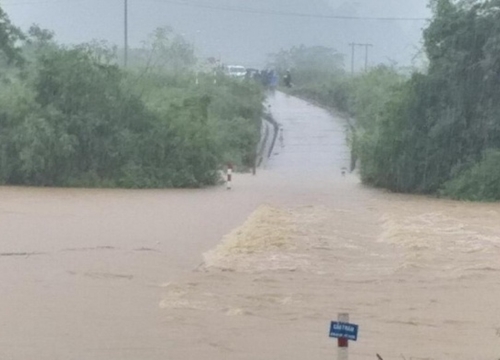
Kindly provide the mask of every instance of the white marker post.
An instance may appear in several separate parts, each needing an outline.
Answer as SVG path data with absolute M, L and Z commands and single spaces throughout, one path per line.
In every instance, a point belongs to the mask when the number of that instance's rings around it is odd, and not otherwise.
M 357 324 L 353 324 L 349 323 L 349 313 L 339 313 L 337 322 L 332 321 L 330 325 L 330 332 L 329 336 L 332 338 L 337 338 L 338 344 L 338 360 L 348 360 L 348 348 L 349 340 L 357 341 L 358 337 L 358 331 L 359 327 Z
M 232 176 L 233 168 L 232 164 L 228 164 L 227 169 L 227 179 L 226 184 L 227 190 L 231 190 L 232 186 Z
M 348 339 L 346 338 L 338 338 L 338 360 L 348 360 Z M 349 314 L 347 313 L 339 313 L 338 316 L 338 322 L 343 323 L 349 323 Z

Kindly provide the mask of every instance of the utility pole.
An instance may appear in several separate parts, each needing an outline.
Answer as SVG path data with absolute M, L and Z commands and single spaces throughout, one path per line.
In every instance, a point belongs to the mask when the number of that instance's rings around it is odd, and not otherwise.
M 354 75 L 355 61 L 355 48 L 356 46 L 365 47 L 365 71 L 369 70 L 368 69 L 368 58 L 369 48 L 374 46 L 372 45 L 374 44 L 364 43 L 350 43 L 349 46 L 351 46 L 352 50 L 351 61 L 351 74 Z
M 124 0 L 124 66 L 127 67 L 128 63 L 128 0 Z
M 365 73 L 368 69 L 368 57 L 369 47 L 371 47 L 374 45 L 372 44 L 360 44 L 360 45 L 365 47 Z
M 355 59 L 354 61 L 355 55 L 355 46 L 358 44 L 354 43 L 350 43 L 349 46 L 351 46 L 352 50 L 351 61 L 351 75 L 354 76 L 354 69 Z

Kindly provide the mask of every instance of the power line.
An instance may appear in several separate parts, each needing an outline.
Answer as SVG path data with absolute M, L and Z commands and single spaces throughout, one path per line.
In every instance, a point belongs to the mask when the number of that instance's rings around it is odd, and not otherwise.
M 14 3 L 2 2 L 1 1 L 0 6 L 5 6 L 10 7 L 14 6 L 33 5 L 58 4 L 56 3 L 70 3 L 85 2 L 89 0 L 45 0 L 43 1 L 33 1 L 13 2 Z
M 185 6 L 201 8 L 234 12 L 259 14 L 266 15 L 273 15 L 284 16 L 299 17 L 344 20 L 369 20 L 392 21 L 424 21 L 431 20 L 428 18 L 406 17 L 376 17 L 354 16 L 331 15 L 323 14 L 302 13 L 271 10 L 267 10 L 244 7 L 221 6 L 192 2 L 165 0 L 144 0 L 146 1 Z
M 324 19 L 347 20 L 383 21 L 425 21 L 430 20 L 429 18 L 417 17 L 389 17 L 351 16 L 335 15 L 321 14 L 305 13 L 270 10 L 245 7 L 241 7 L 217 5 L 213 5 L 196 2 L 192 2 L 168 0 L 143 0 L 141 1 L 155 2 L 167 4 L 214 10 L 232 12 L 276 16 L 298 17 L 307 18 Z M 38 2 L 30 1 L 3 4 L 8 6 L 29 5 L 47 4 L 69 2 L 78 2 L 89 1 L 87 0 L 47 0 Z

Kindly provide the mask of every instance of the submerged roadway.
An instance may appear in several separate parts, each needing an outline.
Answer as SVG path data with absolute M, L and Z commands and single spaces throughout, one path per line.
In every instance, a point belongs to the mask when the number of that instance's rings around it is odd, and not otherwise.
M 271 111 L 281 128 L 272 155 L 256 176 L 236 174 L 231 192 L 221 187 L 198 190 L 154 190 L 140 191 L 18 188 L 0 187 L 0 359 L 36 360 L 241 359 L 328 359 L 336 356 L 336 342 L 328 338 L 329 323 L 340 312 L 350 312 L 352 321 L 360 325 L 359 341 L 350 347 L 352 359 L 376 359 L 377 352 L 387 359 L 491 359 L 499 357 L 498 331 L 500 324 L 498 275 L 500 248 L 499 207 L 495 204 L 467 204 L 386 193 L 363 187 L 353 173 L 341 174 L 350 163 L 345 121 L 306 102 L 278 92 L 267 100 Z

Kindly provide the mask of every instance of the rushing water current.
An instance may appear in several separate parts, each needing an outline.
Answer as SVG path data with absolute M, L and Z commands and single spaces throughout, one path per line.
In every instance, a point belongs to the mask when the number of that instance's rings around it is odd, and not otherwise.
M 283 130 L 270 159 L 256 176 L 235 174 L 232 191 L 223 189 L 148 191 L 0 188 L 0 359 L 26 360 L 85 359 L 93 360 L 184 359 L 327 359 L 336 357 L 336 342 L 328 338 L 329 323 L 340 312 L 349 312 L 351 321 L 360 325 L 358 341 L 349 345 L 351 359 L 376 359 L 377 352 L 385 359 L 500 359 L 500 206 L 496 204 L 474 204 L 387 193 L 363 187 L 354 174 L 342 175 L 342 168 L 350 166 L 344 122 L 336 116 L 300 100 L 278 93 L 268 99 L 271 111 Z

